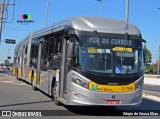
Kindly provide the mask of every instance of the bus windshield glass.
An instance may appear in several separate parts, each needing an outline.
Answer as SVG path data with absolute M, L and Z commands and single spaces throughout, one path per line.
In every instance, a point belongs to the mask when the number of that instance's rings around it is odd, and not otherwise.
M 117 51 L 119 52 L 114 52 L 113 57 L 114 55 L 114 70 L 115 74 L 125 74 L 132 73 L 136 73 L 142 70 L 143 70 L 143 63 L 142 58 L 143 60 L 142 50 L 134 50 L 131 52 L 121 52 Z
M 99 47 L 83 46 L 78 46 L 78 44 L 75 48 L 75 62 L 76 66 L 81 67 L 82 69 L 94 72 L 105 73 L 111 73 L 113 72 L 112 68 L 111 55 L 111 49 L 109 48 L 105 48 L 103 49 Z
M 97 46 L 86 46 L 76 45 L 75 48 L 74 58 L 74 62 L 75 66 L 81 68 L 82 70 L 86 70 L 91 72 L 100 73 L 111 74 L 113 73 L 117 75 L 122 74 L 130 74 L 140 72 L 138 71 L 143 70 L 143 63 L 142 58 L 143 60 L 142 54 L 142 50 L 138 49 L 140 50 L 133 49 L 131 48 L 124 51 L 121 50 L 121 47 L 102 47 L 104 48 Z M 122 49 L 124 49 L 123 47 Z

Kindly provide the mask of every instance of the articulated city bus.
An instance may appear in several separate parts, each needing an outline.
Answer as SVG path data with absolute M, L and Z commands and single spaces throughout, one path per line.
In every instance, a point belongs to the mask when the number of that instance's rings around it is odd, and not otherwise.
M 142 99 L 142 94 L 144 75 L 144 64 L 143 41 L 140 30 L 135 26 L 124 21 L 110 19 L 85 16 L 86 17 L 80 16 L 76 17 L 72 17 L 64 20 L 58 23 L 32 33 L 25 38 L 16 46 L 14 54 L 14 67 L 13 71 L 17 78 L 27 81 L 31 84 L 34 90 L 39 89 L 53 97 L 55 103 L 57 104 L 62 103 L 68 105 L 136 105 L 141 103 Z

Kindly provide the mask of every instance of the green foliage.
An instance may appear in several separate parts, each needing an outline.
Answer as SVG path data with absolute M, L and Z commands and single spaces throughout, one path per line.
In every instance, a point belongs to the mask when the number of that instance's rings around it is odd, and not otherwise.
M 152 55 L 149 49 L 145 46 L 144 46 L 145 60 L 145 73 L 148 74 L 155 74 L 157 71 L 157 66 L 154 64 L 150 64 L 152 61 Z
M 145 69 L 145 73 L 148 74 L 157 74 L 157 65 L 155 64 L 146 64 Z
M 144 47 L 145 59 L 145 61 L 146 65 L 151 63 L 152 61 L 152 55 L 149 49 L 145 46 Z
M 152 64 L 153 70 L 153 74 L 157 74 L 157 71 L 158 65 L 154 64 Z
M 153 63 L 151 65 L 152 59 L 152 55 L 149 49 L 145 46 L 144 45 L 145 59 L 145 73 L 148 74 L 157 74 L 157 71 L 158 65 Z

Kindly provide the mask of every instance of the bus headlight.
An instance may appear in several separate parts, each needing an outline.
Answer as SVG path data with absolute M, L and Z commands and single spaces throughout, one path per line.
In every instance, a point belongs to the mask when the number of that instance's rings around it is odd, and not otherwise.
M 143 85 L 143 78 L 138 82 L 136 84 L 136 89 L 140 89 Z
M 78 85 L 87 89 L 88 87 L 88 83 L 82 80 L 81 78 L 77 77 L 73 77 L 72 80 L 72 82 Z

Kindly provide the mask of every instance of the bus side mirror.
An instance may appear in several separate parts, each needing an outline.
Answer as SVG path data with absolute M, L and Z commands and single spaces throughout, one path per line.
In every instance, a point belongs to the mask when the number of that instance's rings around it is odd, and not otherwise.
M 145 51 L 143 48 L 143 56 L 144 64 L 146 64 Z M 142 38 L 142 42 L 144 43 L 145 46 L 147 41 L 143 39 Z
M 142 42 L 146 43 L 146 40 L 142 39 Z
M 67 43 L 67 56 L 68 58 L 72 58 L 73 56 L 73 51 L 74 43 Z

